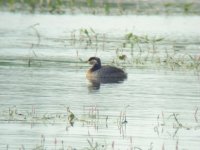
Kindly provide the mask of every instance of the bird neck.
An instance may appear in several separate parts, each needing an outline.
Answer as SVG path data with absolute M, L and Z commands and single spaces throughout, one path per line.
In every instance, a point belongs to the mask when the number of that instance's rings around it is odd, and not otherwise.
M 91 69 L 91 71 L 95 71 L 101 68 L 101 64 L 97 64 L 93 65 L 93 67 Z

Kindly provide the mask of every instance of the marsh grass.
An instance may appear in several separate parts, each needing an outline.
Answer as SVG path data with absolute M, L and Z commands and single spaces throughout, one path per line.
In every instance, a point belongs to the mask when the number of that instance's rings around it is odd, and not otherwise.
M 108 63 L 115 65 L 121 66 L 122 68 L 131 67 L 159 67 L 168 68 L 172 70 L 181 69 L 189 70 L 193 70 L 198 73 L 200 70 L 200 55 L 196 54 L 191 54 L 187 46 L 183 43 L 177 43 L 173 41 L 169 41 L 166 37 L 160 37 L 144 35 L 138 35 L 131 32 L 126 33 L 123 35 L 118 35 L 98 32 L 91 28 L 82 28 L 78 30 L 74 30 L 70 32 L 63 38 L 46 39 L 41 34 L 38 29 L 39 24 L 35 24 L 29 27 L 36 40 L 30 44 L 29 54 L 27 58 L 23 57 L 23 59 L 28 67 L 35 66 L 41 67 L 44 64 L 53 63 L 51 62 L 59 63 L 76 62 L 76 64 L 80 63 L 81 64 L 86 63 L 85 58 L 80 57 L 84 51 L 93 50 L 95 56 L 103 52 L 110 52 L 114 54 L 112 58 Z M 74 49 L 76 56 L 77 60 L 68 60 L 64 58 L 52 58 L 42 57 L 36 53 L 42 48 L 43 41 L 49 40 L 54 43 L 51 45 L 60 45 L 54 48 L 60 48 L 65 47 L 67 52 L 67 49 Z M 8 65 L 12 63 L 6 63 L 5 58 L 0 61 L 0 65 Z
M 117 120 L 118 128 L 120 132 L 120 136 L 121 134 L 124 139 L 126 135 L 127 122 L 128 124 L 127 117 L 127 108 L 130 106 L 128 105 L 121 111 L 120 112 L 119 119 Z
M 55 0 L 57 1 L 51 0 L 14 0 L 9 0 L 7 1 L 1 1 L 0 5 L 5 9 L 3 10 L 14 11 L 23 11 L 33 13 L 38 12 L 59 13 L 57 14 L 69 13 L 73 13 L 71 14 L 77 13 L 102 14 L 108 14 L 106 15 L 113 14 L 117 15 L 128 14 L 164 14 L 200 14 L 199 7 L 200 5 L 197 0 L 196 0 L 192 2 L 185 1 L 187 0 L 174 2 L 168 1 L 156 1 L 158 0 L 150 1 L 136 1 L 138 0 L 130 1 L 111 1 L 107 0 L 103 1 L 91 0 Z
M 89 147 L 85 149 L 92 150 L 106 150 L 107 149 L 107 145 L 105 141 L 104 145 L 103 143 L 99 143 L 98 141 L 94 141 L 94 140 L 92 137 L 91 139 L 87 139 L 87 141 L 89 145 Z
M 51 124 L 53 125 L 57 120 L 57 123 L 62 122 L 66 122 L 67 116 L 66 114 L 51 114 L 45 113 L 43 114 L 37 113 L 36 109 L 33 105 L 30 111 L 24 111 L 19 109 L 15 106 L 12 107 L 9 107 L 8 110 L 5 110 L 1 111 L 0 116 L 1 114 L 0 119 L 2 121 L 7 121 L 11 122 L 18 121 L 30 123 L 31 127 L 32 126 L 35 124 L 42 123 L 46 124 Z
M 30 123 L 32 128 L 34 127 L 34 124 L 45 124 L 46 126 L 50 125 L 63 124 L 67 124 L 67 112 L 63 111 L 63 113 L 52 114 L 50 113 L 38 113 L 36 106 L 32 106 L 29 111 L 22 110 L 16 106 L 14 106 L 0 111 L 0 118 L 1 122 L 4 121 L 12 123 L 15 121 L 17 122 L 21 121 Z M 83 115 L 88 117 L 84 117 L 84 121 L 80 119 L 76 119 L 75 124 L 81 122 L 85 124 L 88 124 L 86 128 L 96 128 L 96 132 L 99 132 L 96 124 L 103 126 L 108 123 L 113 129 L 113 123 L 119 128 L 120 134 L 124 140 L 129 143 L 125 146 L 129 149 L 144 149 L 134 144 L 134 137 L 126 135 L 126 127 L 128 124 L 128 119 L 132 119 L 127 117 L 129 105 L 127 105 L 119 112 L 119 116 L 113 116 L 108 115 L 109 120 L 114 118 L 117 119 L 117 122 L 110 121 L 105 123 L 105 116 L 101 116 L 99 108 L 96 106 L 83 106 Z M 176 141 L 175 148 L 179 148 L 179 132 L 182 130 L 189 130 L 187 131 L 193 130 L 195 131 L 200 129 L 199 118 L 199 111 L 197 107 L 192 115 L 194 118 L 194 122 L 186 122 L 180 118 L 184 114 L 172 113 L 167 113 L 161 112 L 156 118 L 156 124 L 154 127 L 154 132 L 160 137 L 166 134 Z M 49 148 L 49 146 L 54 149 L 59 149 L 63 150 L 75 147 L 70 146 L 69 147 L 70 143 L 64 143 L 64 140 L 55 138 L 51 144 L 47 143 L 48 139 L 45 135 L 41 134 L 40 141 L 36 146 L 32 145 L 34 150 L 44 150 Z M 89 129 L 88 130 L 88 135 L 86 139 L 88 146 L 83 149 L 95 150 L 93 149 L 98 150 L 115 149 L 116 144 L 116 140 L 114 139 L 109 142 L 100 140 L 96 140 L 94 136 L 89 133 Z M 154 144 L 155 143 L 151 142 L 148 147 L 149 150 L 154 148 Z M 21 144 L 20 149 L 26 149 L 26 145 Z M 162 150 L 166 148 L 164 142 L 161 147 Z M 73 113 L 79 118 L 80 118 L 81 114 Z M 104 124 L 99 124 L 99 123 L 101 119 L 102 123 L 104 119 Z M 9 149 L 9 143 L 6 148 Z M 69 111 L 69 107 L 67 107 L 67 111 Z M 74 110 L 70 110 L 71 113 Z M 74 128 L 75 129 L 77 125 L 75 125 Z M 85 125 L 82 126 L 84 129 Z M 65 109 L 65 107 L 62 108 Z
M 154 131 L 156 132 L 158 136 L 161 136 L 167 133 L 168 135 L 174 139 L 174 138 L 179 136 L 178 132 L 181 130 L 199 130 L 200 128 L 199 119 L 198 121 L 199 117 L 198 106 L 195 111 L 193 116 L 194 118 L 194 122 L 184 122 L 186 121 L 181 119 L 182 114 L 176 113 L 172 113 L 170 114 L 162 112 L 162 113 L 157 116 L 157 123 L 154 127 Z
M 84 105 L 82 114 L 75 114 L 69 107 L 65 107 L 65 105 L 64 105 L 62 113 L 44 113 L 38 112 L 36 107 L 34 106 L 31 107 L 29 111 L 25 111 L 15 106 L 9 108 L 1 111 L 0 114 L 0 121 L 7 121 L 12 122 L 19 121 L 23 122 L 30 123 L 31 126 L 34 126 L 34 124 L 51 124 L 51 125 L 63 123 L 67 125 L 67 128 L 74 127 L 72 126 L 76 123 L 80 123 L 84 126 L 92 127 L 96 130 L 98 130 L 98 126 L 104 124 L 104 126 L 106 125 L 105 120 L 105 118 L 101 116 L 100 115 L 99 109 L 95 106 L 85 106 Z M 67 111 L 64 110 L 67 108 Z
M 6 109 L 0 111 L 0 119 L 1 123 L 3 121 L 11 123 L 18 122 L 26 123 L 30 123 L 31 127 L 32 128 L 33 128 L 35 124 L 40 125 L 47 125 L 45 126 L 52 125 L 63 124 L 67 124 L 67 119 L 69 122 L 69 117 L 72 113 L 76 115 L 77 117 L 74 128 L 76 128 L 76 125 L 78 122 L 83 124 L 82 127 L 87 127 L 88 129 L 88 138 L 85 140 L 88 142 L 88 146 L 83 149 L 96 150 L 104 150 L 109 149 L 108 146 L 111 147 L 112 143 L 107 143 L 105 139 L 104 142 L 96 140 L 95 139 L 90 133 L 89 128 L 94 128 L 98 133 L 98 126 L 100 125 L 105 127 L 105 118 L 104 116 L 100 116 L 100 111 L 98 107 L 96 106 L 84 106 L 83 109 L 83 114 L 76 114 L 72 112 L 74 110 L 69 110 L 69 108 L 64 105 L 62 105 L 65 110 L 65 108 L 67 109 L 66 113 L 58 113 L 54 114 L 50 113 L 38 113 L 37 108 L 34 106 L 31 107 L 29 111 L 26 111 L 22 110 L 16 106 L 10 107 Z M 54 148 L 55 149 L 60 149 L 62 150 L 72 148 L 71 146 L 66 146 L 70 144 L 69 143 L 65 144 L 63 140 L 59 141 L 56 137 L 51 145 L 47 144 L 46 139 L 45 135 L 41 134 L 41 138 L 39 143 L 32 148 L 35 150 L 44 150 L 49 148 L 49 146 Z M 126 124 L 126 110 L 128 107 L 127 105 L 120 113 L 120 126 Z M 26 145 L 21 145 L 20 149 L 26 149 Z M 9 149 L 9 143 L 6 148 Z M 68 125 L 68 128 L 67 133 L 70 128 Z M 132 139 L 131 138 L 130 143 L 132 143 Z M 113 116 L 109 116 L 110 119 Z M 104 122 L 101 125 L 100 122 Z

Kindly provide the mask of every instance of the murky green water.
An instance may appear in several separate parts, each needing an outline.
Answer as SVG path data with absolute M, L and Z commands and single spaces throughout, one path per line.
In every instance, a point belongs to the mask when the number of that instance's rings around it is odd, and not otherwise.
M 196 16 L 191 17 L 167 16 L 131 16 L 105 17 L 80 15 L 76 16 L 24 15 L 20 14 L 0 13 L 0 21 L 0 108 L 0 149 L 57 149 L 61 148 L 66 149 L 84 149 L 96 146 L 100 149 L 185 149 L 199 150 L 200 145 L 199 139 L 200 135 L 199 113 L 200 101 L 200 79 L 197 69 L 181 67 L 175 68 L 149 61 L 145 64 L 129 62 L 131 58 L 130 47 L 123 47 L 124 35 L 131 32 L 138 35 L 147 35 L 151 37 L 164 37 L 164 40 L 156 44 L 157 57 L 165 57 L 167 50 L 170 54 L 185 55 L 192 55 L 198 58 L 200 54 L 199 32 L 200 18 Z M 102 58 L 103 63 L 110 64 L 118 57 L 117 48 L 119 53 L 126 54 L 128 60 L 124 62 L 119 60 L 117 62 L 120 66 L 125 68 L 129 78 L 122 83 L 106 84 L 101 84 L 98 90 L 93 89 L 85 77 L 85 73 L 90 66 L 85 61 L 91 56 L 97 55 Z M 66 107 L 70 108 L 77 118 L 72 128 L 69 124 Z M 80 32 L 81 28 L 94 30 L 99 38 L 95 39 L 90 31 L 90 38 Z M 152 49 L 152 44 L 140 44 L 144 53 Z M 134 50 L 134 55 L 138 55 L 140 50 L 137 46 Z

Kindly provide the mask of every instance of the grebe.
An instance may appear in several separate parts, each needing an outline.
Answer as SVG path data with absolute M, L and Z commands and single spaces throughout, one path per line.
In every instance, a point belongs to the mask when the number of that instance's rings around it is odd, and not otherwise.
M 95 79 L 107 78 L 108 80 L 119 79 L 125 79 L 127 78 L 127 74 L 121 69 L 113 66 L 107 66 L 109 65 L 103 66 L 102 67 L 101 62 L 100 58 L 96 57 L 90 57 L 88 61 L 92 66 L 87 72 L 86 76 L 87 78 L 92 80 Z

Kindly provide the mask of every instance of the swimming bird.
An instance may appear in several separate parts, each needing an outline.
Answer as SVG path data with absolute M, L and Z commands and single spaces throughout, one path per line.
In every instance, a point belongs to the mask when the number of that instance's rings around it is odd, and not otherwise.
M 125 73 L 122 69 L 112 66 L 108 66 L 110 65 L 103 66 L 102 67 L 100 58 L 96 57 L 90 57 L 88 61 L 92 66 L 88 71 L 87 70 L 86 77 L 90 80 L 101 79 L 102 81 L 102 79 L 107 82 L 112 81 L 117 81 L 122 80 L 127 78 L 127 73 Z

